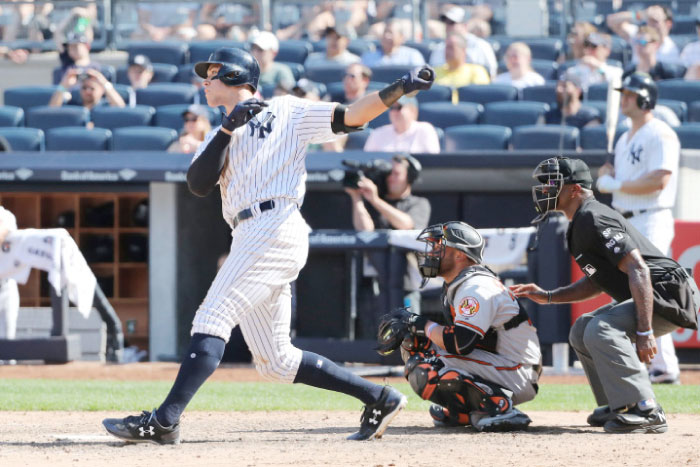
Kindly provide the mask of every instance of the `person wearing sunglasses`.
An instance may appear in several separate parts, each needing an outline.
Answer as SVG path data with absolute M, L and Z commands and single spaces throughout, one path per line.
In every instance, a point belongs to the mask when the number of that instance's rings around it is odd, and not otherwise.
M 653 5 L 643 10 L 636 11 L 623 11 L 612 14 L 607 17 L 606 22 L 609 28 L 616 34 L 628 42 L 633 46 L 633 62 L 637 62 L 639 58 L 634 46 L 634 42 L 642 25 L 648 26 L 657 32 L 659 45 L 656 51 L 656 57 L 658 61 L 669 63 L 678 63 L 680 59 L 678 47 L 669 36 L 673 23 L 673 14 L 670 8 L 666 6 L 657 5 Z
M 339 103 L 347 104 L 356 101 L 365 95 L 372 77 L 372 72 L 370 68 L 365 65 L 359 63 L 348 65 L 343 78 L 344 100 L 340 100 Z
M 183 129 L 178 140 L 172 143 L 168 150 L 170 152 L 193 154 L 199 146 L 204 140 L 207 133 L 211 132 L 211 126 L 207 109 L 204 106 L 192 104 L 182 113 L 183 121 Z
M 634 48 L 638 61 L 629 65 L 625 70 L 623 75 L 623 79 L 635 72 L 641 72 L 649 74 L 656 81 L 665 79 L 680 78 L 685 74 L 685 68 L 679 64 L 668 62 L 660 61 L 658 55 L 658 51 L 660 44 L 660 37 L 657 31 L 653 28 L 649 26 L 642 26 L 634 39 Z
M 325 30 L 323 36 L 326 43 L 326 52 L 315 52 L 310 54 L 304 62 L 304 68 L 323 66 L 344 65 L 360 62 L 360 57 L 347 50 L 350 39 L 351 31 L 345 24 L 337 24 L 334 26 L 328 26 Z
M 49 101 L 49 106 L 58 107 L 65 105 L 76 105 L 85 107 L 90 110 L 98 106 L 109 105 L 115 107 L 125 107 L 126 105 L 123 99 L 113 86 L 100 71 L 92 68 L 83 69 L 77 68 L 71 68 L 65 74 L 59 85 Z M 68 91 L 75 87 L 77 84 L 79 91 L 79 96 L 74 96 Z
M 621 77 L 623 71 L 620 67 L 608 64 L 607 60 L 610 55 L 612 44 L 611 37 L 606 34 L 596 32 L 592 32 L 586 36 L 583 42 L 583 55 L 570 70 L 578 76 L 581 82 L 582 87 L 586 92 L 589 86 L 595 84 L 608 82 L 617 77 Z

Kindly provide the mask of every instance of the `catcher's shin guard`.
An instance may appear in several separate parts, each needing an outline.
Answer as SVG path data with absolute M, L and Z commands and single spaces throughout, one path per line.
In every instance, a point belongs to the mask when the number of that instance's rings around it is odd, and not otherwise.
M 436 391 L 439 380 L 439 372 L 444 366 L 443 362 L 430 353 L 417 352 L 409 357 L 405 367 L 404 375 L 415 393 L 419 395 L 422 399 L 427 400 L 443 405 Z

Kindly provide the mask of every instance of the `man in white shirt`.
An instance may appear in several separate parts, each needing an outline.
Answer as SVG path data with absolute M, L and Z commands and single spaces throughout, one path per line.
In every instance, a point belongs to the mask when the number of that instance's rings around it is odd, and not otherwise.
M 391 124 L 382 126 L 372 131 L 364 146 L 365 151 L 403 152 L 414 153 L 439 153 L 440 149 L 439 140 L 436 130 L 430 123 L 417 121 L 418 115 L 418 101 L 413 97 L 403 96 L 389 108 L 389 116 Z
M 574 74 L 579 77 L 584 91 L 587 91 L 590 85 L 607 82 L 609 82 L 616 77 L 621 77 L 623 72 L 621 68 L 609 65 L 606 62 L 611 52 L 612 41 L 609 35 L 595 32 L 585 37 L 583 44 L 583 55 L 571 69 Z
M 381 47 L 374 51 L 365 52 L 361 57 L 362 63 L 369 67 L 388 65 L 405 65 L 408 67 L 415 67 L 424 65 L 425 61 L 422 54 L 417 50 L 403 45 L 407 36 L 404 30 L 403 22 L 397 19 L 391 19 L 386 24 L 380 43 Z
M 322 66 L 345 65 L 349 65 L 360 61 L 360 57 L 348 51 L 347 49 L 350 39 L 350 32 L 346 26 L 342 24 L 326 27 L 324 34 L 326 42 L 326 52 L 316 52 L 309 55 L 304 64 L 305 68 Z
M 0 279 L 0 339 L 14 339 L 16 335 L 16 326 L 19 308 L 19 295 L 17 283 L 14 279 Z M 16 219 L 12 212 L 0 206 L 0 243 L 3 253 L 5 252 L 5 239 L 10 232 L 17 230 L 17 224 Z

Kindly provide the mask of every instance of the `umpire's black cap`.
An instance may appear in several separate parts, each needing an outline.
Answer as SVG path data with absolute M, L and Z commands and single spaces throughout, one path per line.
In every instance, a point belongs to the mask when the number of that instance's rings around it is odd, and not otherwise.
M 591 189 L 593 182 L 589 167 L 587 165 L 582 159 L 559 158 L 559 171 L 562 175 L 565 184 L 579 184 L 585 188 Z

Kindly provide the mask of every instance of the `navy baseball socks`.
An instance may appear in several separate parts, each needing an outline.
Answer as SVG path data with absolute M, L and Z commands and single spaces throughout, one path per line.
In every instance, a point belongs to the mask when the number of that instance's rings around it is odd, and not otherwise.
M 151 412 L 144 411 L 141 415 L 127 417 L 123 419 L 103 419 L 103 424 L 109 433 L 121 439 L 133 442 L 151 442 L 159 444 L 179 444 L 179 419 L 189 402 L 208 377 L 216 370 L 223 355 L 226 341 L 218 337 L 198 333 L 193 335 L 186 357 L 181 366 L 174 384 L 164 402 L 158 409 Z
M 361 418 L 361 426 L 359 431 L 348 437 L 349 440 L 370 440 L 381 437 L 392 419 L 405 407 L 407 400 L 405 396 L 398 391 L 388 386 L 383 387 L 358 376 L 336 364 L 324 357 L 308 351 L 303 351 L 302 358 L 294 383 L 300 383 L 349 395 L 361 400 L 365 405 Z

